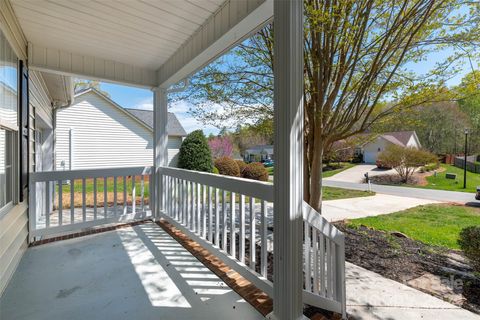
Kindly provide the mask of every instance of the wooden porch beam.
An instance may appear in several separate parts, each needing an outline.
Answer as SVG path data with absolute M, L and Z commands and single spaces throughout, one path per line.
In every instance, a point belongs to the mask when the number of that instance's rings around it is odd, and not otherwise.
M 139 67 L 129 64 L 121 63 L 116 61 L 90 56 L 69 52 L 59 49 L 46 47 L 28 42 L 28 54 L 29 68 L 37 70 L 55 73 L 64 75 L 79 76 L 89 79 L 95 79 L 133 86 L 151 88 L 157 86 L 156 71 Z
M 162 174 L 160 168 L 163 166 L 168 166 L 168 154 L 167 143 L 168 139 L 167 126 L 168 117 L 167 100 L 167 89 L 158 87 L 153 90 L 154 94 L 154 103 L 153 107 L 154 115 L 154 159 L 155 185 L 156 195 L 150 195 L 150 199 L 154 198 L 155 206 L 152 214 L 156 220 L 160 217 L 160 213 L 163 209 L 163 191 Z
M 303 0 L 274 0 L 274 34 L 275 38 L 274 51 L 275 56 L 274 65 L 274 100 L 275 142 L 274 146 L 275 154 L 274 193 L 274 246 L 275 250 L 274 259 L 274 309 L 272 318 L 280 320 L 297 320 L 303 318 L 303 303 L 302 299 L 303 285 L 303 218 L 302 214 L 303 200 L 303 50 Z
M 209 18 L 157 71 L 158 84 L 163 87 L 168 87 L 186 78 L 207 64 L 263 26 L 273 17 L 273 0 L 227 0 L 222 7 Z

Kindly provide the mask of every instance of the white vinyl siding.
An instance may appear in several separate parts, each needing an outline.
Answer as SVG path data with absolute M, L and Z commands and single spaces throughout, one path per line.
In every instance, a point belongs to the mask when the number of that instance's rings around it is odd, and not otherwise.
M 110 168 L 114 167 L 153 166 L 153 134 L 151 129 L 95 92 L 91 91 L 76 97 L 75 102 L 69 107 L 57 110 L 56 119 L 56 170 L 70 170 L 70 158 L 72 158 L 72 169 Z M 169 161 L 175 158 L 182 141 L 182 137 L 169 137 Z

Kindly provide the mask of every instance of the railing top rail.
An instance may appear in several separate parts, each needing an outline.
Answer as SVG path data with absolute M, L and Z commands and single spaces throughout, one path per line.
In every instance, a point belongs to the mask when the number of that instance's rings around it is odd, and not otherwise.
M 203 184 L 206 185 L 224 190 L 241 194 L 268 201 L 273 203 L 273 186 L 271 183 L 252 180 L 234 177 L 220 175 L 183 169 L 168 167 L 160 167 L 160 173 L 181 179 Z
M 306 202 L 303 202 L 303 218 L 311 225 L 322 232 L 324 235 L 339 245 L 343 245 L 345 240 L 344 241 L 345 235 L 332 224 L 330 223 Z
M 144 175 L 149 175 L 153 173 L 153 168 L 149 166 L 143 167 L 133 167 L 111 168 L 89 169 L 78 170 L 60 171 L 52 171 L 36 172 L 30 173 L 30 182 L 42 182 L 49 181 L 66 180 L 86 178 L 111 177 L 117 176 Z

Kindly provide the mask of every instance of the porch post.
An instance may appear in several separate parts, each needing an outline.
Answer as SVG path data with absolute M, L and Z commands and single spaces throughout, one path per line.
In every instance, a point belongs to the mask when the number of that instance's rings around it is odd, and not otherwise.
M 168 138 L 167 131 L 168 111 L 167 106 L 167 91 L 163 88 L 159 87 L 154 89 L 154 131 L 153 139 L 154 151 L 154 161 L 155 173 L 154 177 L 155 191 L 155 195 L 149 195 L 154 198 L 154 208 L 152 214 L 155 219 L 159 219 L 161 210 L 163 210 L 163 180 L 159 168 L 168 165 L 168 155 L 167 142 Z
M 303 234 L 303 218 L 302 214 L 303 198 L 303 48 L 303 0 L 274 0 L 274 90 L 275 148 L 274 199 L 274 277 L 273 318 L 281 320 L 295 320 L 303 318 L 303 254 L 302 250 Z

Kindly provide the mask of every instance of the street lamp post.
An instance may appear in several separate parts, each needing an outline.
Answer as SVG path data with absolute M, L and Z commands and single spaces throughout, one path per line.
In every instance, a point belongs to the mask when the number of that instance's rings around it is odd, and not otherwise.
M 467 159 L 468 135 L 468 130 L 466 127 L 464 131 L 465 135 L 465 142 L 464 159 L 464 179 L 463 188 L 466 189 L 467 170 Z

